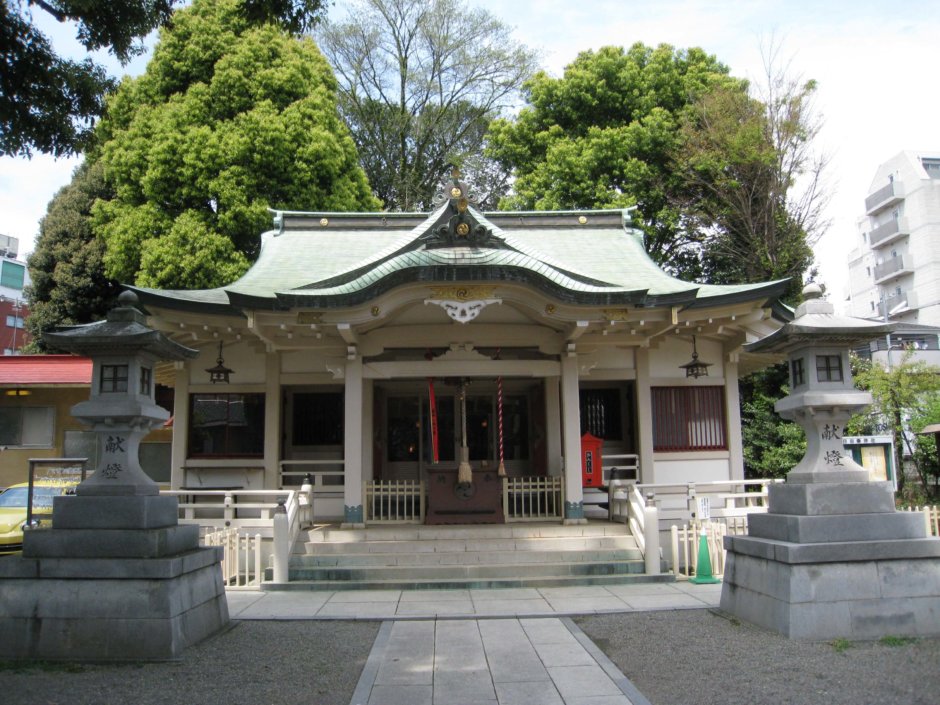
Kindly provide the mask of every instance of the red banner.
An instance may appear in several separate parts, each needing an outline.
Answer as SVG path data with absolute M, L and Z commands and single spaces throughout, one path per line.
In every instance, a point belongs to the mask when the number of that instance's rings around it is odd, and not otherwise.
M 436 401 L 433 378 L 428 377 L 429 393 L 430 432 L 431 437 L 432 457 L 432 462 L 436 464 L 439 460 L 438 425 L 438 419 Z

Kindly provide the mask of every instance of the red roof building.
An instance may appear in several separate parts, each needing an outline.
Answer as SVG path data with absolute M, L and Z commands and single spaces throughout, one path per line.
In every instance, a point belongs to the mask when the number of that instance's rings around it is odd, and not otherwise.
M 31 387 L 89 386 L 92 378 L 92 361 L 88 358 L 69 355 L 16 355 L 0 357 L 0 389 L 13 389 Z

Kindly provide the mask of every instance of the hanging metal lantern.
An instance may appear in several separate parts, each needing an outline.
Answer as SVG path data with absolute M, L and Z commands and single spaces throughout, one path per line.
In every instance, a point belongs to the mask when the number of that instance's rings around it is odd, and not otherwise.
M 693 352 L 691 361 L 685 364 L 680 365 L 680 369 L 686 369 L 686 377 L 698 378 L 704 376 L 708 376 L 708 372 L 707 368 L 713 364 L 701 362 L 698 355 L 695 336 L 693 336 Z
M 230 381 L 229 376 L 234 372 L 229 368 L 225 367 L 222 352 L 222 343 L 220 340 L 219 345 L 219 349 L 216 366 L 204 370 L 210 374 L 210 380 L 213 384 L 218 383 L 223 383 L 228 384 Z

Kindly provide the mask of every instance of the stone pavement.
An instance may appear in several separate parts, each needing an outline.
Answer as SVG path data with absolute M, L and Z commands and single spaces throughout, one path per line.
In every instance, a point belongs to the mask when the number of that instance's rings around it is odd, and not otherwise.
M 602 613 L 719 607 L 721 584 L 697 585 L 685 582 L 572 587 L 431 590 L 289 591 L 228 590 L 227 595 L 230 615 L 234 619 L 374 619 L 385 620 L 453 618 L 564 616 Z
M 229 590 L 228 599 L 231 618 L 248 620 L 353 619 L 379 619 L 384 620 L 349 705 L 650 705 L 648 701 L 569 617 L 617 612 L 707 608 L 719 606 L 721 585 L 696 585 L 680 582 L 623 585 L 479 590 L 395 590 L 330 592 Z

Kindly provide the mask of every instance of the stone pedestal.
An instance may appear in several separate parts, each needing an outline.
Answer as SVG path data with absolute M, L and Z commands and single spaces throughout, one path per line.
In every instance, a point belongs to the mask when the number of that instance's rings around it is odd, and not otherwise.
M 798 639 L 826 640 L 835 638 L 874 639 L 888 635 L 921 636 L 940 634 L 940 540 L 928 537 L 922 514 L 895 511 L 892 484 L 885 482 L 833 482 L 789 483 L 769 488 L 769 513 L 750 515 L 748 536 L 725 537 L 727 556 L 720 608 L 740 618 Z
M 229 618 L 220 568 L 221 548 L 199 548 L 197 526 L 178 526 L 176 497 L 148 496 L 67 496 L 55 498 L 52 529 L 25 532 L 23 555 L 0 560 L 0 576 L 3 598 L 0 602 L 0 660 L 150 661 L 179 659 L 184 649 L 227 627 Z

